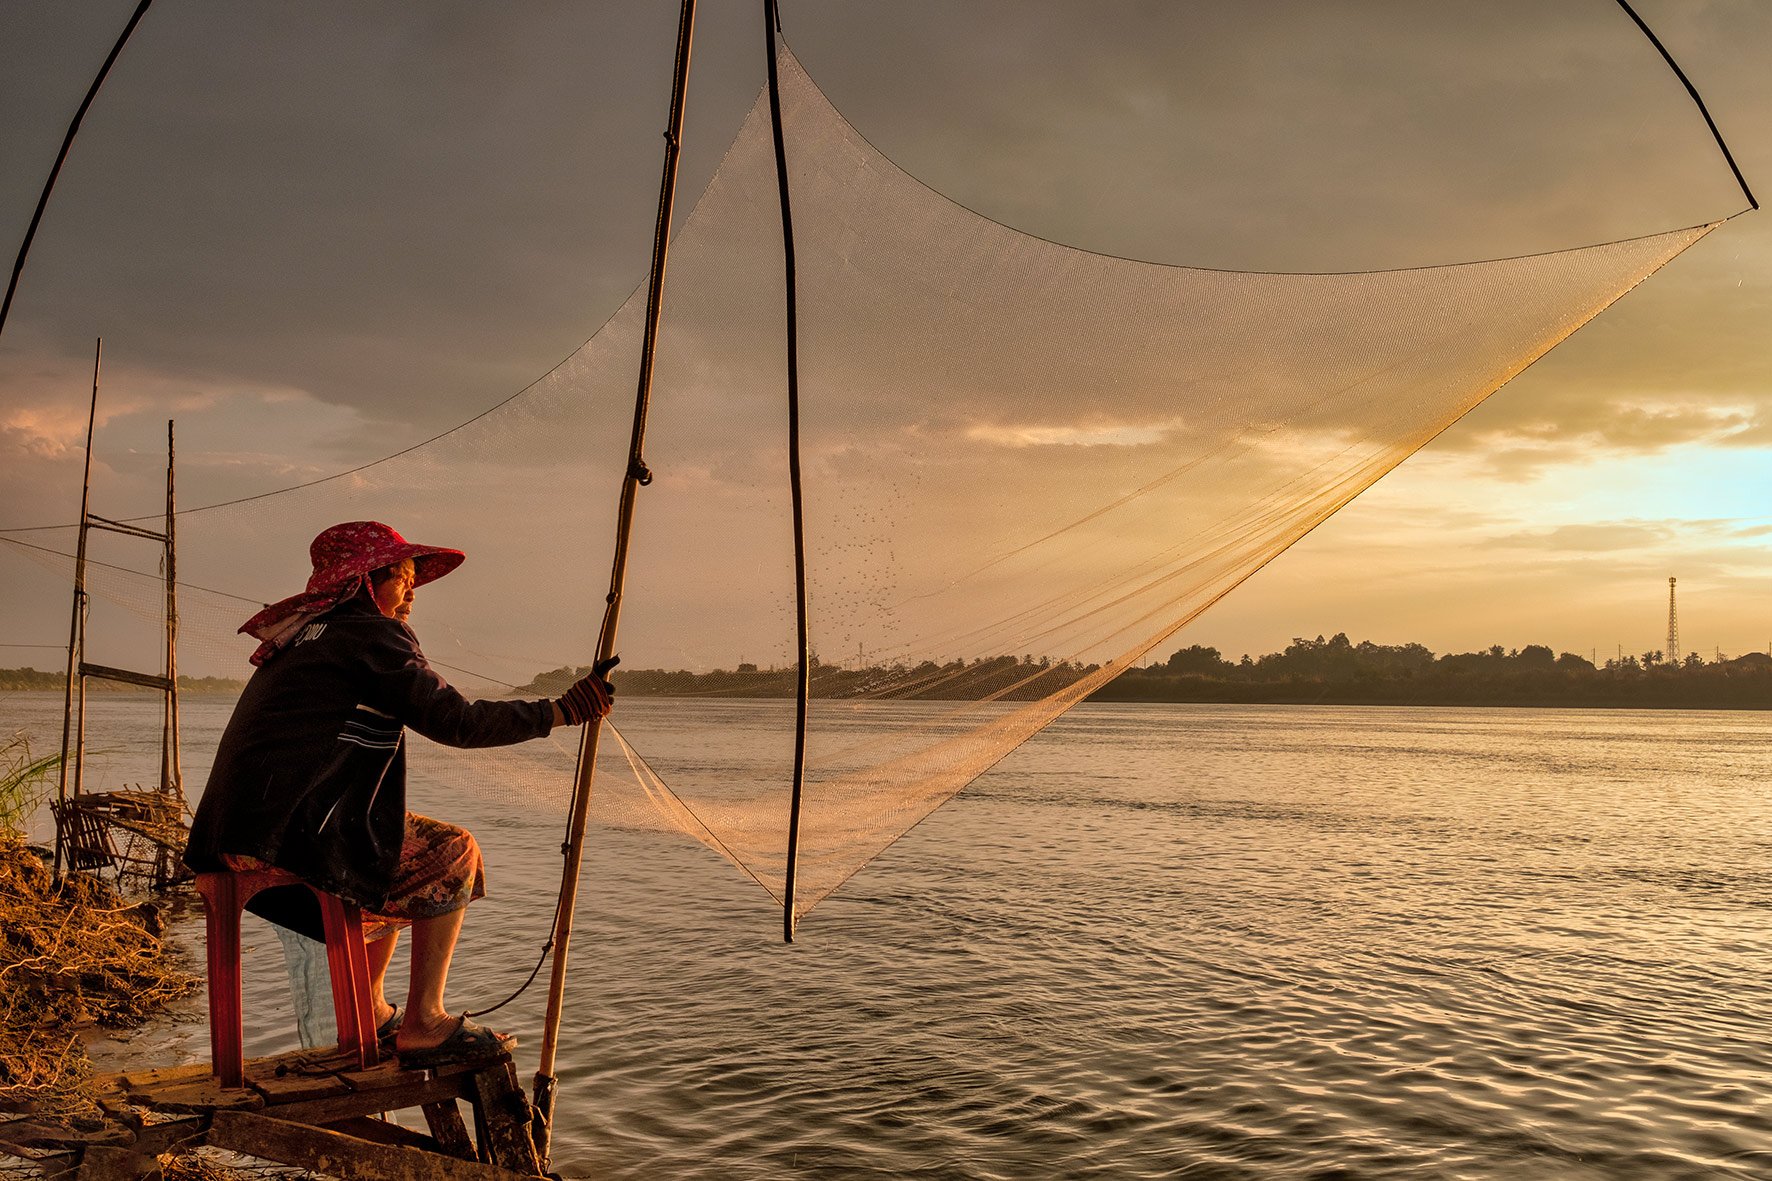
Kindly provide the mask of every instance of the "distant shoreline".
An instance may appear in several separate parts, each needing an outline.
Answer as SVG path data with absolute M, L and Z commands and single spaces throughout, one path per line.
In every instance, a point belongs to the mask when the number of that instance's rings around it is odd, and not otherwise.
M 1540 645 L 1437 655 L 1420 644 L 1353 643 L 1342 632 L 1331 638 L 1296 639 L 1282 652 L 1230 661 L 1213 648 L 1194 645 L 1172 653 L 1164 663 L 1127 667 L 1085 700 L 1120 704 L 1220 704 L 1772 711 L 1772 656 L 1756 652 L 1732 659 L 1705 660 L 1693 653 L 1674 664 L 1657 651 L 1607 660 L 1603 665 Z M 1103 670 L 1101 666 L 1033 656 L 999 656 L 906 666 L 844 666 L 812 661 L 811 697 L 825 701 L 1029 701 L 1043 699 Z M 621 698 L 706 700 L 793 699 L 798 678 L 794 669 L 741 664 L 732 670 L 617 670 L 612 679 Z M 566 666 L 540 674 L 505 697 L 557 697 L 590 669 Z M 0 691 L 64 691 L 64 673 L 0 668 Z M 242 679 L 180 676 L 181 694 L 236 695 L 246 687 Z M 93 680 L 89 689 L 139 694 L 151 690 Z
M 1553 697 L 1529 695 L 1480 699 L 1451 696 L 1366 695 L 1338 691 L 1333 687 L 1299 685 L 1234 687 L 1236 691 L 1171 692 L 1158 695 L 1123 692 L 1117 681 L 1085 699 L 1085 703 L 1127 705 L 1200 704 L 1204 705 L 1341 706 L 1391 708 L 1598 709 L 1602 710 L 1717 711 L 1745 712 L 1772 711 L 1772 702 L 1640 700 L 1622 696 Z M 618 698 L 649 700 L 792 700 L 788 694 L 754 694 L 618 691 Z M 232 688 L 181 689 L 181 695 L 212 698 L 237 696 L 243 684 Z M 0 684 L 0 694 L 62 692 L 62 685 L 47 687 Z M 153 691 L 129 686 L 105 686 L 105 694 L 146 694 Z M 531 696 L 514 691 L 509 697 Z
M 1085 699 L 1090 702 L 1120 704 L 1230 704 L 1234 705 L 1339 706 L 1529 709 L 1598 709 L 1772 711 L 1772 701 L 1636 699 L 1624 694 L 1546 696 L 1527 694 L 1481 698 L 1453 695 L 1366 694 L 1337 691 L 1336 687 L 1288 686 L 1251 686 L 1252 692 L 1189 695 L 1179 692 L 1150 696 L 1117 692 L 1118 681 Z M 1262 689 L 1282 690 L 1263 694 Z
M 1694 655 L 1674 665 L 1655 652 L 1609 660 L 1598 668 L 1586 658 L 1536 645 L 1512 651 L 1496 646 L 1482 652 L 1436 655 L 1421 645 L 1354 644 L 1342 633 L 1332 638 L 1297 639 L 1283 652 L 1231 662 L 1212 649 L 1196 645 L 1174 653 L 1164 663 L 1126 668 L 1086 700 L 1119 703 L 1490 707 L 1507 708 L 1772 710 L 1772 657 L 1759 653 L 1709 663 Z M 914 667 L 852 667 L 813 663 L 810 694 L 816 700 L 1038 700 L 1099 671 L 1099 667 L 1024 656 L 920 664 Z M 618 696 L 781 700 L 794 697 L 795 670 L 740 665 L 735 671 L 636 670 L 615 675 Z M 516 692 L 537 696 L 557 695 L 589 669 L 560 668 L 539 676 Z

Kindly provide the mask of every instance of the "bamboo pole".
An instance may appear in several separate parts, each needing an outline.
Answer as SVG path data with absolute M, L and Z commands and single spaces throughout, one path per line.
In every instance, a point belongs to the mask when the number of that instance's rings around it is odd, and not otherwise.
M 171 790 L 184 800 L 182 776 L 180 713 L 177 685 L 177 649 L 180 622 L 177 595 L 175 458 L 174 421 L 168 420 L 168 450 L 166 528 L 167 678 L 172 687 L 169 701 L 168 738 L 170 749 L 167 771 Z
M 152 1 L 141 0 L 91 85 L 72 120 L 33 213 L 16 258 L 4 297 L 0 302 L 0 331 L 3 331 L 29 250 L 46 208 L 51 193 L 82 121 L 118 57 Z
M 96 342 L 88 427 L 86 438 L 66 678 L 64 690 L 64 719 L 58 780 L 58 803 L 65 804 L 68 795 L 71 746 L 75 765 L 74 794 L 79 795 L 80 785 L 79 764 L 82 760 L 84 732 L 84 677 L 81 678 L 79 707 L 80 721 L 77 747 L 70 732 L 74 715 L 75 680 L 79 663 L 83 660 L 84 616 L 86 602 L 85 573 L 90 493 L 90 474 L 102 358 L 102 336 Z M 58 818 L 52 873 L 59 878 L 65 852 L 62 828 Z
M 169 419 L 164 540 L 165 569 L 166 645 L 165 672 L 167 683 L 163 723 L 161 783 L 161 794 L 176 797 L 181 819 L 184 806 L 180 752 L 180 728 L 177 653 L 179 622 L 177 603 L 175 460 L 175 423 Z M 163 888 L 172 880 L 175 865 L 172 851 L 161 845 L 156 858 L 156 885 Z
M 637 492 L 653 478 L 644 461 L 644 442 L 670 232 L 694 20 L 695 0 L 683 0 L 677 41 L 672 94 L 648 298 L 646 322 L 628 462 L 621 489 L 610 584 L 597 652 L 598 667 L 606 667 L 614 656 Z M 554 933 L 548 1004 L 534 1090 L 537 1148 L 546 1168 L 557 1079 L 554 1070 L 583 846 L 601 726 L 595 718 L 583 728 L 579 753 Z
M 780 20 L 775 0 L 764 0 L 767 81 L 784 248 L 788 454 L 796 583 L 797 656 L 795 741 L 783 889 L 783 940 L 792 944 L 796 927 L 797 862 L 805 775 L 810 669 L 810 647 L 807 611 L 807 585 L 799 410 L 796 253 L 777 64 L 777 34 Z

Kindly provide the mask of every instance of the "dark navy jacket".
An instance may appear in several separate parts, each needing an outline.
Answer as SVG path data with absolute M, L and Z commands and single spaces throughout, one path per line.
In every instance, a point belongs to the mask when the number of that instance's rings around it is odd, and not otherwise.
M 242 693 L 223 736 L 192 829 L 184 861 L 196 871 L 225 869 L 222 853 L 253 855 L 373 911 L 385 901 L 402 847 L 406 809 L 403 726 L 445 745 L 465 747 L 508 745 L 543 736 L 551 729 L 552 707 L 548 701 L 468 701 L 429 667 L 410 628 L 382 614 L 366 596 L 357 596 L 307 626 L 294 643 L 259 666 Z M 318 911 L 304 889 L 266 891 L 256 913 L 317 936 Z

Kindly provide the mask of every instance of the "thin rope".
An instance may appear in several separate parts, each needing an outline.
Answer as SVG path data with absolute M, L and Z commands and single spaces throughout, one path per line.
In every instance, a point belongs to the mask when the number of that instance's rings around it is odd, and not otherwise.
M 28 253 L 51 193 L 79 128 L 87 111 L 96 97 L 110 70 L 153 0 L 141 0 L 99 71 L 72 120 L 23 238 L 12 272 L 4 300 L 0 305 L 0 333 L 3 330 Z
M 807 613 L 807 582 L 801 466 L 797 339 L 797 296 L 795 247 L 777 65 L 777 38 L 779 14 L 775 0 L 764 0 L 769 104 L 782 224 L 785 301 L 788 432 L 787 441 L 794 549 L 798 659 L 796 687 L 796 730 L 783 897 L 783 941 L 793 943 L 795 928 L 795 899 L 798 843 L 805 772 L 808 704 L 810 685 L 810 650 Z
M 1700 94 L 1670 53 L 1656 35 L 1626 0 L 1617 0 L 1620 6 L 1639 28 L 1658 51 L 1684 87 L 1698 108 L 1741 189 L 1754 210 L 1760 208 L 1755 198 Z
M 476 1018 L 501 1009 L 518 998 L 534 983 L 555 945 L 554 931 L 558 923 L 561 898 L 557 895 L 554 915 L 548 926 L 549 935 L 539 952 L 538 957 L 530 973 L 523 983 L 497 1003 L 482 1009 L 466 1011 L 463 1017 Z M 566 856 L 566 844 L 562 844 L 562 856 Z
M 197 591 L 235 600 L 261 608 L 267 605 L 263 601 L 217 589 L 179 580 L 176 585 L 185 589 Z M 34 551 L 74 561 L 77 555 L 23 541 L 10 537 L 0 536 L 0 543 Z M 147 579 L 158 579 L 159 575 L 125 566 L 121 566 L 89 558 L 87 565 Z

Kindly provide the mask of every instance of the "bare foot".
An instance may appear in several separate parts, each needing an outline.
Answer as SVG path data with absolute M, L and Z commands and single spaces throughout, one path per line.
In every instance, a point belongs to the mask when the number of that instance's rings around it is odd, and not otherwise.
M 416 1051 L 434 1047 L 447 1040 L 460 1026 L 462 1019 L 459 1015 L 443 1013 L 419 1017 L 408 1011 L 396 1036 L 395 1045 L 398 1051 Z

